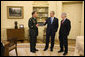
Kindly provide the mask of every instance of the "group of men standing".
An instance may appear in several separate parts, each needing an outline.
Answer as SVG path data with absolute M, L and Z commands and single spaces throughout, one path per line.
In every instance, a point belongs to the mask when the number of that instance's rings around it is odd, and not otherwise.
M 63 56 L 64 55 L 67 55 L 68 51 L 68 36 L 71 28 L 71 24 L 70 20 L 66 18 L 67 14 L 66 13 L 62 13 L 61 16 L 62 19 L 59 32 L 59 37 L 60 47 L 60 51 L 59 49 L 58 53 L 64 52 Z M 59 24 L 58 18 L 54 17 L 55 13 L 56 12 L 52 11 L 50 12 L 50 16 L 51 17 L 47 18 L 46 22 L 42 25 L 46 25 L 47 23 L 46 36 L 46 45 L 44 49 L 44 51 L 48 50 L 49 44 L 49 40 L 51 36 L 51 44 L 50 51 L 53 51 L 54 45 L 55 41 L 54 43 L 55 39 L 55 35 L 58 29 L 59 25 L 58 22 Z M 36 16 L 37 18 L 37 12 L 35 11 L 32 12 L 32 17 L 29 19 L 28 24 L 29 28 L 30 40 L 30 51 L 34 53 L 37 53 L 35 52 L 39 50 L 37 49 L 36 48 L 36 44 L 38 33 L 38 26 Z M 65 47 L 65 51 L 64 48 L 63 47 Z

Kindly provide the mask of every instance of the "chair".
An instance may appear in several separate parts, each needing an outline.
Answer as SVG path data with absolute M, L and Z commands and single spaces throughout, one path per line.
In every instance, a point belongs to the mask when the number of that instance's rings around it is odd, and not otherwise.
M 3 56 L 9 56 L 9 45 L 10 43 L 9 42 L 5 40 L 1 40 L 1 41 L 3 44 L 4 48 L 4 52 Z
M 15 38 L 11 38 L 7 40 L 10 44 L 9 45 L 9 52 L 13 50 L 14 48 L 16 52 L 16 56 L 18 56 L 17 49 L 17 39 Z

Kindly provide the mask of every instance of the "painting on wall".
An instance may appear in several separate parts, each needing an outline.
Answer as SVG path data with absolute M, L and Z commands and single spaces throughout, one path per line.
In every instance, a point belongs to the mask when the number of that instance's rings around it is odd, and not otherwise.
M 23 11 L 23 7 L 21 6 L 7 6 L 7 15 L 8 19 L 23 19 L 24 16 L 22 15 L 24 14 Z

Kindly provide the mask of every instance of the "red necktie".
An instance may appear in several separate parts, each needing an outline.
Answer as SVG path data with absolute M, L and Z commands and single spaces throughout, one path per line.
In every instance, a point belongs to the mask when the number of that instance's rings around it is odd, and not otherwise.
M 64 21 L 65 20 L 62 20 L 62 25 Z

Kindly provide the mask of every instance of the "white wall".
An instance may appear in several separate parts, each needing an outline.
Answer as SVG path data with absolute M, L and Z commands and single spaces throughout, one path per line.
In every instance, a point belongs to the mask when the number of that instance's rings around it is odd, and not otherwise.
M 2 28 L 13 28 L 14 27 L 13 24 L 14 26 L 14 21 L 18 21 L 18 24 L 24 24 L 25 27 L 28 27 L 27 23 L 28 25 L 28 20 L 31 16 L 32 8 L 32 2 L 30 1 L 19 1 L 15 2 L 17 1 L 11 1 L 13 2 L 10 1 L 6 2 L 8 1 L 3 1 L 5 2 L 1 1 L 1 20 Z M 24 8 L 24 19 L 7 19 L 7 6 L 23 6 Z

